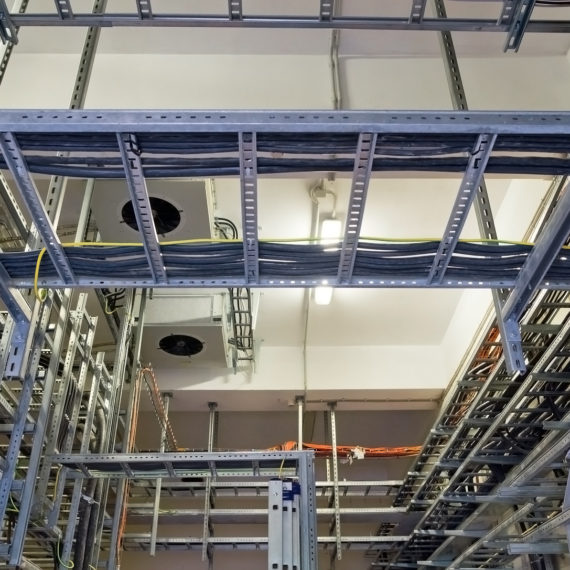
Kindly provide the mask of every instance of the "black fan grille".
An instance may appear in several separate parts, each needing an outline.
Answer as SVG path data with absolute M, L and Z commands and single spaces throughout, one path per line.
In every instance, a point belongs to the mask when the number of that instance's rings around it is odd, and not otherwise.
M 156 197 L 150 197 L 149 199 L 152 211 L 155 226 L 157 234 L 162 235 L 166 234 L 174 230 L 180 225 L 181 221 L 180 211 L 171 203 L 163 199 Z M 128 201 L 122 208 L 121 215 L 124 223 L 138 232 L 138 226 L 132 201 Z
M 183 356 L 190 357 L 199 353 L 204 349 L 204 343 L 197 338 L 187 335 L 172 334 L 161 339 L 159 343 L 159 348 L 169 354 L 176 356 Z

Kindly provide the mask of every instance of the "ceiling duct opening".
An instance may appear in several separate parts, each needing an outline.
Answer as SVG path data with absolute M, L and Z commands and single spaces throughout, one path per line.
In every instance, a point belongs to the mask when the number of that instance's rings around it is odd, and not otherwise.
M 177 334 L 172 334 L 162 338 L 159 342 L 159 348 L 170 355 L 176 356 L 191 357 L 201 352 L 204 347 L 204 343 L 195 337 L 187 335 Z
M 167 200 L 158 197 L 152 196 L 149 199 L 156 231 L 158 235 L 165 235 L 174 230 L 181 224 L 181 212 L 177 207 Z M 128 201 L 121 209 L 121 216 L 124 223 L 134 230 L 138 232 L 138 225 L 132 201 Z

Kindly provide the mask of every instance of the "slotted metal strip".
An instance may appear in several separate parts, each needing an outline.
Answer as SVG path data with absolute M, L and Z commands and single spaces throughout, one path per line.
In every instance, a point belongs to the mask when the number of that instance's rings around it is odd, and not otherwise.
M 320 3 L 319 17 L 320 21 L 329 22 L 333 19 L 335 6 L 335 0 L 321 0 Z
M 72 284 L 74 280 L 73 272 L 53 226 L 45 209 L 36 187 L 28 171 L 27 164 L 14 134 L 8 132 L 0 134 L 0 148 L 6 163 L 14 179 L 22 197 L 32 217 L 40 235 L 44 242 L 47 252 L 51 259 L 60 278 L 67 284 Z
M 412 0 L 412 4 L 409 22 L 418 24 L 422 22 L 425 12 L 427 0 Z
M 468 162 L 466 170 L 441 242 L 429 272 L 428 283 L 440 283 L 444 280 L 445 272 L 450 262 L 477 190 L 479 186 L 496 139 L 496 135 L 481 134 L 478 137 Z
M 241 190 L 243 234 L 243 239 L 245 270 L 246 283 L 256 283 L 259 277 L 259 261 L 257 215 L 257 150 L 256 133 L 252 132 L 245 133 L 239 132 L 239 141 L 240 170 Z
M 518 51 L 522 42 L 523 36 L 528 27 L 535 4 L 536 0 L 518 0 L 514 6 L 511 17 L 510 25 L 505 46 L 505 51 Z
M 70 0 L 55 0 L 56 9 L 61 19 L 68 19 L 73 18 L 73 10 L 71 5 Z
M 152 19 L 153 15 L 152 11 L 151 0 L 136 0 L 137 5 L 137 9 L 140 19 Z
M 242 5 L 242 0 L 228 0 L 228 11 L 230 20 L 234 21 L 237 20 L 242 20 L 243 16 Z
M 338 275 L 338 284 L 345 284 L 351 281 L 357 250 L 370 178 L 377 138 L 377 134 L 361 133 L 359 136 L 354 169 L 344 238 L 341 251 Z
M 145 180 L 136 137 L 130 134 L 118 133 L 117 138 L 125 171 L 125 175 L 128 185 L 139 231 L 141 235 L 146 255 L 151 271 L 154 282 L 159 283 L 166 283 L 167 277 L 161 252 Z

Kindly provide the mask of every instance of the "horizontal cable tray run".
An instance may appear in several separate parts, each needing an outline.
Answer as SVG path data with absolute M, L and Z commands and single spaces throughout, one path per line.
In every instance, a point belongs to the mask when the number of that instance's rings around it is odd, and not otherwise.
M 176 478 L 190 476 L 204 477 L 209 476 L 275 476 L 279 474 L 288 475 L 295 474 L 298 461 L 303 453 L 309 453 L 312 457 L 312 452 L 292 452 L 274 452 L 180 453 L 101 454 L 89 454 L 55 455 L 51 458 L 53 462 L 67 468 L 79 476 L 99 478 L 146 478 L 169 477 Z

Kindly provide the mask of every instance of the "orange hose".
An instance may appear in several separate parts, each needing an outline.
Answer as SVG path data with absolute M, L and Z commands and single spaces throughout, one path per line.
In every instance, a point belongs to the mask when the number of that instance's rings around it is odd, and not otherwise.
M 365 457 L 402 457 L 415 456 L 419 454 L 421 450 L 421 446 L 385 447 L 365 447 L 354 445 L 339 445 L 337 448 L 337 454 L 342 457 L 349 457 L 353 455 L 353 450 L 357 449 L 363 452 Z M 302 445 L 304 450 L 314 450 L 317 457 L 331 457 L 333 450 L 331 445 L 304 443 Z M 270 450 L 277 451 L 289 451 L 297 449 L 297 442 L 293 441 L 288 441 L 280 445 L 270 448 Z

